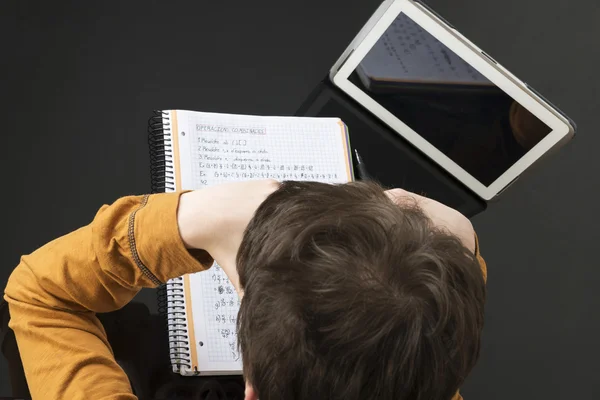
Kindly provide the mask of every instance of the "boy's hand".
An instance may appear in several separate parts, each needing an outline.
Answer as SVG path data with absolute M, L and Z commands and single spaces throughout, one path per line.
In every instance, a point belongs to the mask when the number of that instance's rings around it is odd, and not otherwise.
M 226 273 L 236 289 L 240 294 L 238 277 L 235 262 L 238 250 L 245 230 L 259 205 L 272 193 L 279 187 L 279 183 L 273 179 L 230 183 L 208 187 L 181 195 L 177 216 L 180 235 L 187 248 L 206 250 L 218 263 Z
M 391 200 L 400 205 L 407 201 L 416 203 L 431 220 L 433 224 L 439 228 L 444 229 L 457 236 L 463 243 L 466 248 L 472 252 L 475 252 L 475 233 L 472 225 L 469 219 L 456 210 L 436 201 L 402 189 L 392 189 L 385 192 Z

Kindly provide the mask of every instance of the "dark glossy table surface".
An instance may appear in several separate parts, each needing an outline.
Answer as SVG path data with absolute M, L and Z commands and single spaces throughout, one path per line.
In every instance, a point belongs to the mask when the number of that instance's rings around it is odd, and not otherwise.
M 301 2 L 258 0 L 251 2 L 163 2 L 153 1 L 53 2 L 8 0 L 0 4 L 0 96 L 3 112 L 2 198 L 3 220 L 0 284 L 4 285 L 19 256 L 90 221 L 98 207 L 123 195 L 148 192 L 150 187 L 146 124 L 153 109 L 169 108 L 271 115 L 293 115 L 315 89 L 340 53 L 379 3 L 375 0 L 309 0 Z M 600 324 L 598 319 L 600 272 L 596 255 L 598 182 L 600 137 L 597 133 L 600 85 L 597 72 L 600 56 L 596 42 L 600 35 L 600 8 L 591 0 L 572 3 L 558 0 L 454 1 L 430 0 L 430 4 L 477 44 L 557 104 L 579 124 L 579 135 L 574 142 L 535 170 L 473 220 L 489 270 L 487 315 L 481 360 L 463 388 L 466 399 L 590 399 L 599 397 L 598 371 Z M 374 173 L 390 184 L 404 181 L 384 161 L 397 153 L 368 151 L 368 159 L 378 158 Z M 4 363 L 0 361 L 0 396 L 9 394 Z M 154 292 L 141 292 L 139 299 L 155 309 Z M 353 141 L 364 147 L 374 142 L 364 135 Z M 432 195 L 444 197 L 445 189 L 432 185 Z M 413 186 L 421 182 L 411 174 Z

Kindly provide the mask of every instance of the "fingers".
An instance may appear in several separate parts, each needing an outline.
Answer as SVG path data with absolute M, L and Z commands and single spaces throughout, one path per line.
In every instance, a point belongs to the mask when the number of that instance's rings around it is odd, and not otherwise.
M 409 192 L 406 191 L 406 190 L 398 188 L 394 188 L 394 189 L 387 190 L 386 189 L 385 194 L 393 200 L 397 199 L 397 198 L 406 196 Z
M 408 191 L 399 188 L 395 188 L 390 190 L 385 191 L 385 193 L 394 203 L 399 204 L 405 204 L 408 202 L 418 203 L 420 204 L 424 202 L 430 201 L 430 199 Z

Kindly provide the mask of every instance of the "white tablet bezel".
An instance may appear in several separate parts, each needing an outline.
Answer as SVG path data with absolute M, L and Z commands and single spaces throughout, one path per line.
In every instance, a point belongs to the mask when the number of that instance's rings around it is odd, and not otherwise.
M 330 78 L 334 84 L 377 116 L 383 121 L 469 188 L 484 200 L 490 200 L 496 196 L 537 160 L 553 148 L 570 138 L 574 133 L 574 129 L 566 119 L 530 90 L 525 83 L 520 81 L 461 35 L 419 4 L 409 0 L 388 0 L 382 4 L 332 68 L 330 72 Z M 551 132 L 504 173 L 488 186 L 483 184 L 457 164 L 355 85 L 347 79 L 395 19 L 400 12 L 404 13 L 471 65 L 487 78 L 551 128 Z

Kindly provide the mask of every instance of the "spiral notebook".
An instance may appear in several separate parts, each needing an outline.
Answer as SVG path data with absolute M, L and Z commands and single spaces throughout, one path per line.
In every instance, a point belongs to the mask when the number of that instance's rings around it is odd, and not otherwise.
M 209 113 L 178 110 L 156 111 L 149 123 L 149 138 L 153 192 L 168 192 L 200 188 L 225 182 L 258 179 L 317 181 L 329 183 L 343 183 L 354 180 L 347 128 L 339 118 L 270 117 Z M 160 289 L 159 307 L 166 315 L 168 323 L 170 355 L 173 371 L 185 375 L 229 375 L 241 373 L 242 365 L 237 345 L 236 322 L 240 303 L 235 290 L 221 268 L 215 263 L 209 270 L 172 279 Z

